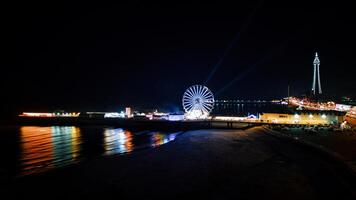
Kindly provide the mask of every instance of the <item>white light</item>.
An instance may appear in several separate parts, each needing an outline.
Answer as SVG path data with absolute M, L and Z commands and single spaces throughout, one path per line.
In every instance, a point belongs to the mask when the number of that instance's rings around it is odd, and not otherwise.
M 299 119 L 300 117 L 297 113 L 296 115 L 295 113 L 294 118 Z
M 185 113 L 185 118 L 190 120 L 199 119 L 204 119 L 208 118 L 209 114 L 209 113 L 199 110 L 191 110 L 193 111 L 189 111 Z
M 256 119 L 258 118 L 254 115 L 252 114 L 247 117 L 250 118 Z
M 169 115 L 168 118 L 169 121 L 180 121 L 184 119 L 184 115 Z
M 200 85 L 193 85 L 187 89 L 183 95 L 183 97 L 182 101 L 186 119 L 203 119 L 208 117 L 210 112 L 212 111 L 214 104 L 214 97 L 212 93 L 207 87 Z
M 323 113 L 321 117 L 324 119 L 326 119 L 326 115 L 324 114 Z
M 231 121 L 240 121 L 245 120 L 248 118 L 246 117 L 236 117 L 222 116 L 217 116 L 213 118 L 216 120 Z
M 309 118 L 313 118 L 313 115 L 311 114 L 310 113 Z
M 110 113 L 106 113 L 104 114 L 104 118 L 124 118 L 125 116 L 123 112 L 120 113 L 114 112 Z

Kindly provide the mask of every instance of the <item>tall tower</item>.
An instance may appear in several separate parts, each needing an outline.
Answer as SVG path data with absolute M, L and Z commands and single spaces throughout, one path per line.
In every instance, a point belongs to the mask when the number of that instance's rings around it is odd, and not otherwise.
M 315 54 L 314 63 L 313 61 L 314 69 L 313 81 L 312 90 L 312 94 L 315 95 L 316 93 L 316 86 L 315 88 L 316 82 L 316 77 L 318 80 L 318 94 L 322 94 L 320 79 L 320 72 L 319 68 L 320 64 L 320 60 L 319 60 L 317 52 Z

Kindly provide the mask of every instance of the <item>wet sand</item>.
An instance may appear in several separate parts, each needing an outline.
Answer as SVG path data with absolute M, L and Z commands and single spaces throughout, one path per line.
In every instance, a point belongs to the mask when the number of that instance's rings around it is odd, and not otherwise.
M 3 196 L 9 194 L 14 198 L 44 197 L 48 193 L 58 198 L 78 197 L 85 198 L 96 196 L 103 198 L 109 196 L 119 199 L 130 199 L 134 198 L 149 199 L 180 199 L 193 197 L 197 198 L 212 199 L 232 198 L 247 199 L 261 198 L 266 199 L 329 199 L 333 197 L 340 199 L 353 199 L 353 184 L 343 179 L 343 175 L 339 168 L 328 160 L 295 144 L 268 135 L 263 128 L 257 127 L 245 130 L 205 130 L 189 131 L 183 134 L 174 141 L 156 148 L 143 150 L 122 156 L 115 156 L 96 159 L 42 174 L 16 179 L 4 185 L 1 192 Z
M 310 142 L 325 149 L 334 153 L 339 157 L 345 162 L 349 164 L 353 169 L 356 173 L 356 131 L 349 130 L 341 131 L 321 130 L 315 133 L 311 133 L 301 129 L 295 128 L 290 130 L 278 131 L 281 133 L 290 137 L 297 138 L 304 141 Z

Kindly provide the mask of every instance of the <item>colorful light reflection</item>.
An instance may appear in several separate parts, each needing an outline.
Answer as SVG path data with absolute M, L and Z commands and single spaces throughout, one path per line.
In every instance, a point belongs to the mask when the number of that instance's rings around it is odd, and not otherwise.
M 104 141 L 105 155 L 110 155 L 120 153 L 127 153 L 133 151 L 134 146 L 132 141 L 133 139 L 133 134 L 129 131 L 124 130 L 119 128 L 120 129 L 105 129 L 104 134 Z
M 88 134 L 85 132 L 81 133 L 81 131 L 78 127 L 68 126 L 38 127 L 39 126 L 25 126 L 20 128 L 20 138 L 21 154 L 19 158 L 20 164 L 19 176 L 43 172 L 55 168 L 64 166 L 81 160 L 88 156 L 97 155 L 108 155 L 128 153 L 138 149 L 150 147 L 156 147 L 160 145 L 165 144 L 175 139 L 178 133 L 165 134 L 161 132 L 142 131 L 134 134 L 133 132 L 119 128 L 106 128 L 103 133 L 102 130 L 97 131 L 97 129 L 88 130 Z M 92 132 L 95 133 L 96 137 L 92 137 Z M 92 142 L 92 138 L 95 140 Z
M 156 132 L 152 134 L 151 137 L 152 144 L 151 145 L 152 147 L 156 147 L 162 145 L 171 141 L 175 139 L 177 134 L 176 133 L 168 134 L 169 135 L 158 132 Z
M 20 174 L 25 175 L 43 171 L 50 169 L 54 167 L 63 166 L 68 164 L 78 159 L 79 155 L 81 142 L 80 141 L 80 129 L 76 127 L 47 127 L 25 126 L 26 127 L 21 127 L 20 132 L 21 147 L 22 151 L 20 160 L 21 164 L 21 170 Z

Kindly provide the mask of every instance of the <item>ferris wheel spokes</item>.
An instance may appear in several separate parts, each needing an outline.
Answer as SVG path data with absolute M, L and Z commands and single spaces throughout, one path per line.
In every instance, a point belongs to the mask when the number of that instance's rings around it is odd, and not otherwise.
M 189 119 L 190 118 L 196 118 L 194 119 L 202 118 L 206 118 L 212 110 L 214 105 L 214 97 L 212 93 L 207 87 L 200 85 L 193 85 L 186 90 L 183 96 L 182 102 L 183 106 L 184 109 Z M 189 117 L 189 116 L 193 116 L 194 117 Z

